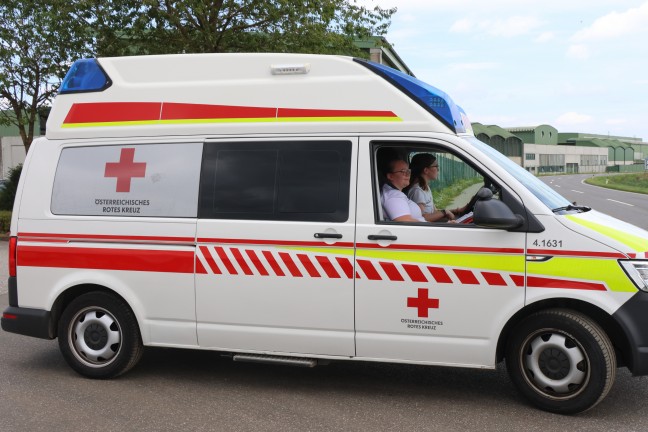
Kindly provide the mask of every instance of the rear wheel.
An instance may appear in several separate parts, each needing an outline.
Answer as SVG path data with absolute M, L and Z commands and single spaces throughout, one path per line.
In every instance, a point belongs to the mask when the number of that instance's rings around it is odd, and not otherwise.
M 65 359 L 72 368 L 82 375 L 93 378 L 111 378 L 126 372 L 135 365 L 141 356 L 143 349 L 138 325 L 135 316 L 127 305 L 121 300 L 112 295 L 102 292 L 91 292 L 78 297 L 69 304 L 61 316 L 58 329 L 59 347 Z
M 508 372 L 519 391 L 536 406 L 547 411 L 565 414 L 572 414 L 585 411 L 596 405 L 607 395 L 614 381 L 616 369 L 616 358 L 611 342 L 603 330 L 594 322 L 586 316 L 574 311 L 558 309 L 553 309 L 533 314 L 520 323 L 508 341 L 506 359 Z

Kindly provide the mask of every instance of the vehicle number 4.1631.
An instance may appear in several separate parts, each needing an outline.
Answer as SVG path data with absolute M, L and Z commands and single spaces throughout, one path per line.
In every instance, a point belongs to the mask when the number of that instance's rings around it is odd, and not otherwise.
M 552 247 L 556 248 L 564 246 L 562 240 L 537 240 L 537 239 L 533 242 L 533 246 L 540 247 Z

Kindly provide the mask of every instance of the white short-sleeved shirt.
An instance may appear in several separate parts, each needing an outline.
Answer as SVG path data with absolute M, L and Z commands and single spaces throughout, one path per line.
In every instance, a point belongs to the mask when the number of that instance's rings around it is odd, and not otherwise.
M 381 202 L 385 215 L 390 221 L 402 216 L 409 215 L 422 222 L 425 222 L 420 207 L 412 201 L 402 192 L 394 188 L 387 184 L 382 187 Z
M 435 208 L 432 194 L 431 189 L 425 190 L 422 189 L 419 184 L 416 183 L 408 190 L 407 195 L 409 199 L 418 204 L 424 205 L 423 213 L 431 213 L 435 211 Z

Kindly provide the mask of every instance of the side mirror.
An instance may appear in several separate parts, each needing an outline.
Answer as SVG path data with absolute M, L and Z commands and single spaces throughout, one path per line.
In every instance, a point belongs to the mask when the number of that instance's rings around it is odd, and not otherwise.
M 481 188 L 477 194 L 477 200 L 474 206 L 473 215 L 473 222 L 479 226 L 504 229 L 513 229 L 521 226 L 524 222 L 524 218 L 520 215 L 514 214 L 508 206 L 499 200 L 492 200 L 492 191 L 487 188 Z

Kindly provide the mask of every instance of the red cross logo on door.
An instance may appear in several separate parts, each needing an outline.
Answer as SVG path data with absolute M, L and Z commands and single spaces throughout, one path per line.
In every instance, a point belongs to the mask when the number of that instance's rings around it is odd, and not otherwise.
M 119 162 L 110 162 L 106 163 L 104 177 L 116 177 L 117 179 L 116 192 L 130 192 L 131 181 L 133 177 L 141 178 L 145 177 L 146 163 L 138 162 L 139 163 L 134 162 L 135 148 L 122 148 Z
M 429 318 L 429 308 L 439 308 L 439 299 L 432 299 L 428 297 L 428 288 L 418 288 L 418 297 L 407 297 L 407 307 L 413 307 L 418 309 L 418 317 L 423 318 Z

